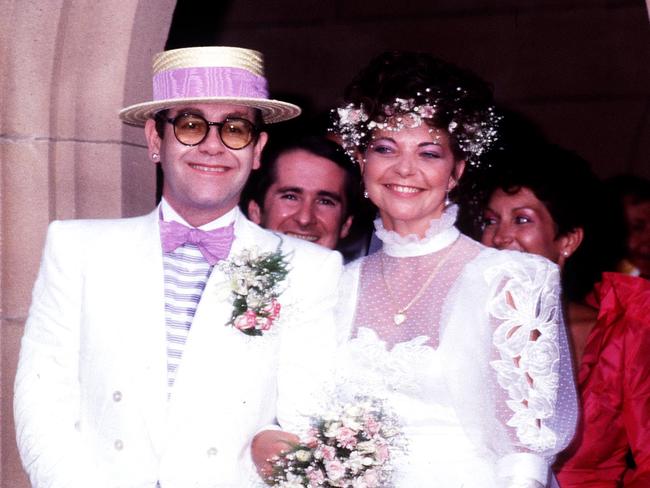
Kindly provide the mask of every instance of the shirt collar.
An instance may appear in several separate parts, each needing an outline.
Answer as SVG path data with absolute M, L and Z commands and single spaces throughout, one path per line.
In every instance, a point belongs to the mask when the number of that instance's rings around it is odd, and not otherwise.
M 238 208 L 236 205 L 235 207 L 223 215 L 212 221 L 198 227 L 198 229 L 207 231 L 216 229 L 217 228 L 227 226 L 234 222 L 238 213 Z M 175 221 L 189 227 L 193 227 L 179 214 L 172 207 L 163 197 L 161 200 L 160 206 L 161 218 L 165 221 Z

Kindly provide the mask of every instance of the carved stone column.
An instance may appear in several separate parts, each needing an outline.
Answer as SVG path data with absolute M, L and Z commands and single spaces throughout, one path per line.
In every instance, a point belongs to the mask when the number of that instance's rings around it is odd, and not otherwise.
M 0 55 L 2 70 L 0 89 L 0 238 L 0 343 L 2 354 L 0 399 L 1 417 L 0 476 L 3 488 L 25 488 L 29 486 L 20 464 L 15 446 L 12 409 L 13 383 L 20 339 L 31 298 L 31 291 L 38 267 L 47 224 L 54 219 L 130 216 L 150 210 L 154 206 L 155 168 L 147 159 L 142 130 L 123 126 L 117 118 L 117 111 L 127 104 L 151 99 L 151 56 L 164 48 L 175 4 L 175 0 L 120 0 L 109 2 L 89 0 L 0 0 Z

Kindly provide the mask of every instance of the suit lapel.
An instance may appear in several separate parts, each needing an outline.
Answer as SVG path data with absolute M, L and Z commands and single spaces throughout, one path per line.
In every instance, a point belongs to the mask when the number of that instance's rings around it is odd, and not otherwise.
M 158 209 L 142 218 L 142 224 L 133 235 L 127 236 L 131 249 L 129 262 L 125 263 L 129 279 L 124 291 L 125 300 L 131 305 L 124 311 L 131 315 L 132 330 L 128 332 L 131 338 L 117 338 L 130 346 L 130 357 L 127 359 L 133 362 L 133 389 L 138 398 L 138 402 L 155 450 L 160 453 L 164 441 L 163 437 L 165 417 L 167 406 L 167 379 L 166 336 L 164 306 L 164 282 L 162 256 L 158 225 Z

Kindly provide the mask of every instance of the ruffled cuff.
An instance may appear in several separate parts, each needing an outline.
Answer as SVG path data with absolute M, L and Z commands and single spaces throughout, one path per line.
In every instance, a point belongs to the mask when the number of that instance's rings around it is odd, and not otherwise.
M 507 481 L 506 485 L 510 488 L 523 488 L 546 487 L 548 483 L 549 471 L 549 466 L 545 458 L 535 454 L 529 453 L 515 453 L 504 456 L 497 462 L 497 477 L 501 480 Z

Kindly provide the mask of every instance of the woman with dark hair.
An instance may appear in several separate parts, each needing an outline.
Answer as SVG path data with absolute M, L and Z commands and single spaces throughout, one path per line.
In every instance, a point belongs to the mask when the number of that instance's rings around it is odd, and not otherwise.
M 460 179 L 466 164 L 480 164 L 481 155 L 496 141 L 498 120 L 489 86 L 476 75 L 423 53 L 389 52 L 374 59 L 347 87 L 344 105 L 336 111 L 335 131 L 345 148 L 360 160 L 366 195 L 377 206 L 376 235 L 384 242 L 380 251 L 350 264 L 341 287 L 340 322 L 341 351 L 335 362 L 338 366 L 336 395 L 343 400 L 359 395 L 382 398 L 397 415 L 409 447 L 406 456 L 394 458 L 394 487 L 436 486 L 473 488 L 542 487 L 549 483 L 549 465 L 572 438 L 577 408 L 568 346 L 559 305 L 559 277 L 556 265 L 543 258 L 487 248 L 461 234 L 454 225 L 458 208 L 447 197 Z
M 562 270 L 563 293 L 572 302 L 580 302 L 600 279 L 602 272 L 613 270 L 625 251 L 624 235 L 625 231 L 621 207 L 607 192 L 586 161 L 574 153 L 554 145 L 539 141 L 532 146 L 512 148 L 507 146 L 503 151 L 491 154 L 491 168 L 483 172 L 480 191 L 491 201 L 481 216 L 482 229 L 480 239 L 486 244 L 496 248 L 522 251 L 541 255 L 558 264 Z M 534 201 L 538 210 L 537 223 L 546 222 L 547 227 L 525 225 L 533 218 L 517 212 L 516 199 L 523 202 Z M 501 219 L 493 207 L 496 202 L 505 202 L 512 211 L 511 220 Z M 538 229 L 538 237 L 516 239 L 515 230 Z
M 622 218 L 587 163 L 571 152 L 552 146 L 528 147 L 525 153 L 516 151 L 500 158 L 485 189 L 489 197 L 484 214 L 483 243 L 493 247 L 537 254 L 556 262 L 560 268 L 564 286 L 563 295 L 568 327 L 572 341 L 575 365 L 579 365 L 578 379 L 583 411 L 575 439 L 555 464 L 561 487 L 581 487 L 604 488 L 650 486 L 650 330 L 646 316 L 650 308 L 650 281 L 610 272 L 624 251 L 624 231 Z M 638 467 L 627 474 L 626 454 L 630 449 Z

